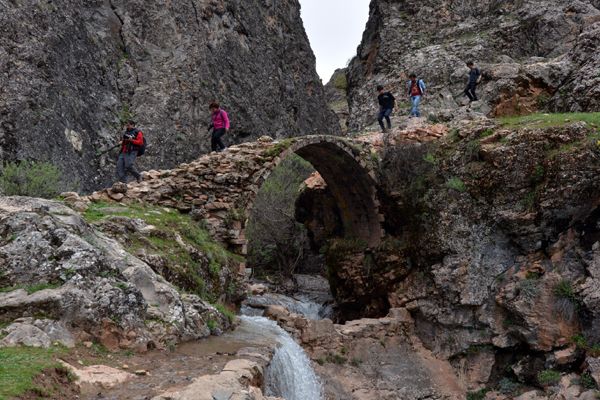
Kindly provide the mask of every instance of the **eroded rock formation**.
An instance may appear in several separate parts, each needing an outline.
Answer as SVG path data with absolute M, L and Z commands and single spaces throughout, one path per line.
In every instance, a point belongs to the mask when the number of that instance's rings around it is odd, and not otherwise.
M 112 350 L 127 348 L 143 351 L 149 348 L 163 347 L 168 344 L 205 337 L 217 328 L 228 329 L 232 324 L 221 312 L 195 295 L 182 293 L 146 263 L 127 252 L 121 244 L 90 227 L 78 213 L 58 202 L 26 198 L 4 198 L 0 199 L 0 287 L 4 288 L 0 296 L 0 322 L 8 327 L 3 329 L 1 345 L 27 345 L 47 347 L 56 342 L 72 347 L 76 341 L 94 340 Z

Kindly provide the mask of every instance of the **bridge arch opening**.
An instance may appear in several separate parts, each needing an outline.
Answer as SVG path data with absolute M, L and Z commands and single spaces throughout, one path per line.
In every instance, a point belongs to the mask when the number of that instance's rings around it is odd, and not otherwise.
M 382 226 L 383 217 L 380 213 L 377 195 L 375 174 L 367 164 L 365 157 L 357 147 L 346 143 L 342 138 L 326 137 L 308 137 L 296 141 L 276 158 L 271 166 L 261 176 L 258 183 L 259 188 L 269 177 L 271 173 L 281 162 L 292 154 L 296 155 L 311 164 L 324 180 L 335 202 L 340 215 L 343 230 L 341 236 L 347 238 L 358 239 L 372 247 L 377 246 L 380 242 L 383 235 Z M 247 208 L 251 211 L 255 202 L 251 202 Z
M 247 214 L 250 218 L 246 222 L 245 227 L 248 233 L 243 235 L 249 248 L 249 266 L 256 268 L 256 253 L 274 249 L 256 249 L 260 244 L 255 243 L 256 232 L 255 228 L 257 215 L 268 220 L 264 225 L 271 225 L 274 235 L 287 235 L 294 231 L 293 223 L 304 222 L 298 220 L 296 204 L 299 199 L 301 183 L 314 171 L 318 172 L 326 185 L 327 205 L 319 205 L 318 212 L 331 214 L 324 216 L 330 221 L 335 220 L 335 229 L 328 230 L 326 239 L 347 239 L 362 243 L 367 247 L 375 247 L 380 243 L 382 236 L 382 217 L 379 211 L 375 175 L 370 166 L 370 151 L 365 151 L 356 144 L 348 143 L 343 138 L 325 137 L 307 137 L 299 139 L 295 139 L 292 144 L 280 153 L 264 171 L 258 180 L 256 197 L 248 203 Z M 297 179 L 287 174 L 304 174 L 295 183 L 295 195 L 284 194 L 287 204 L 272 205 L 273 201 L 264 201 L 263 186 L 269 190 L 273 190 L 271 180 Z M 278 227 L 272 228 L 279 220 L 290 229 L 286 231 L 278 231 Z M 313 167 L 307 169 L 299 166 L 297 161 L 291 162 L 299 159 Z M 282 190 L 291 190 L 283 185 L 280 181 L 276 186 Z M 283 212 L 277 209 L 268 209 L 277 206 L 285 208 Z M 287 239 L 283 237 L 273 237 L 274 241 Z M 304 212 L 310 214 L 314 210 L 309 207 Z M 279 219 L 283 213 L 287 213 L 287 219 Z M 319 250 L 311 244 L 312 252 Z M 284 252 L 284 246 L 280 246 L 280 253 Z M 278 258 L 285 255 L 277 253 Z M 292 168 L 299 171 L 287 171 Z M 300 238 L 300 232 L 294 232 Z M 310 228 L 306 233 L 310 235 Z

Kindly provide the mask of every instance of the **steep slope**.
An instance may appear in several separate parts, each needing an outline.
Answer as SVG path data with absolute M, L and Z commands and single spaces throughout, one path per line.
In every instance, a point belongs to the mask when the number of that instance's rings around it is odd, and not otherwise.
M 598 35 L 596 22 L 600 20 L 600 13 L 597 2 L 556 0 L 545 1 L 515 0 L 455 1 L 372 0 L 369 21 L 356 57 L 351 63 L 348 69 L 350 114 L 350 129 L 358 129 L 373 122 L 375 110 L 375 85 L 382 83 L 403 98 L 408 74 L 413 71 L 425 79 L 430 87 L 423 108 L 436 119 L 451 119 L 468 100 L 461 94 L 465 86 L 468 72 L 465 62 L 472 59 L 479 65 L 485 76 L 479 90 L 483 101 L 472 109 L 491 115 L 519 114 L 546 108 L 569 111 L 594 111 L 597 107 L 597 100 L 583 100 L 590 96 L 594 97 L 593 89 L 596 77 L 593 66 L 598 64 L 594 50 Z
M 207 104 L 214 99 L 220 101 L 231 114 L 234 129 L 227 141 L 244 141 L 265 134 L 273 136 L 292 136 L 318 132 L 339 133 L 338 121 L 325 105 L 322 86 L 315 70 L 315 61 L 300 19 L 300 7 L 297 0 L 273 1 L 196 0 L 172 3 L 153 1 L 92 0 L 84 3 L 68 0 L 50 2 L 0 2 L 0 146 L 2 159 L 27 159 L 48 160 L 60 166 L 70 182 L 77 181 L 77 186 L 87 190 L 105 185 L 113 180 L 113 154 L 98 157 L 95 150 L 111 146 L 118 137 L 122 121 L 133 116 L 153 146 L 143 162 L 144 167 L 162 168 L 193 159 L 209 149 Z

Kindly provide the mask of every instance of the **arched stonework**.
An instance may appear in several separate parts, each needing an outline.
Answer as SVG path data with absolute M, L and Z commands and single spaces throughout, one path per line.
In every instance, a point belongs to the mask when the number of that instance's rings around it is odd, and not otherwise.
M 370 165 L 370 160 L 365 159 L 364 149 L 359 145 L 349 140 L 336 137 L 322 135 L 305 137 L 299 139 L 293 143 L 276 158 L 271 168 L 267 170 L 261 178 L 260 185 L 275 167 L 290 154 L 294 153 L 306 160 L 317 170 L 327 184 L 339 208 L 344 229 L 344 236 L 363 240 L 371 246 L 377 245 L 382 237 L 382 231 L 381 224 L 383 220 L 383 216 L 379 214 L 379 202 L 377 198 L 376 177 Z
M 262 184 L 277 165 L 293 152 L 311 163 L 327 183 L 339 207 L 346 237 L 361 239 L 371 246 L 378 245 L 383 235 L 382 227 L 383 217 L 379 211 L 379 202 L 377 198 L 377 179 L 372 167 L 373 157 L 371 146 L 368 142 L 325 135 L 316 135 L 273 141 L 265 136 L 256 142 L 246 143 L 228 148 L 226 152 L 206 154 L 193 162 L 181 165 L 175 169 L 162 171 L 148 171 L 142 184 L 130 184 L 126 194 L 114 189 L 108 189 L 89 196 L 93 200 L 109 200 L 123 202 L 141 201 L 163 206 L 176 208 L 183 212 L 190 212 L 206 222 L 214 238 L 221 241 L 240 254 L 245 254 L 247 245 L 244 233 L 247 215 Z

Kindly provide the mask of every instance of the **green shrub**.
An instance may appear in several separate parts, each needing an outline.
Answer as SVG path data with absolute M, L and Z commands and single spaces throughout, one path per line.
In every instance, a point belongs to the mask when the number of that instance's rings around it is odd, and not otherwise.
M 571 337 L 571 342 L 577 346 L 578 348 L 585 349 L 589 346 L 588 345 L 586 338 L 581 334 L 578 334 Z
M 280 276 L 289 276 L 298 265 L 308 239 L 307 229 L 295 219 L 295 204 L 305 179 L 315 170 L 308 162 L 296 155 L 290 155 L 285 158 L 271 173 L 260 189 L 250 213 L 246 230 L 246 235 L 248 242 L 248 266 L 260 274 L 274 273 Z
M 538 382 L 542 385 L 553 385 L 559 382 L 559 381 L 561 377 L 560 372 L 550 369 L 542 371 L 537 375 Z
M 213 305 L 219 312 L 227 317 L 230 323 L 232 323 L 235 319 L 235 313 L 230 310 L 225 306 L 222 304 L 218 303 Z
M 423 158 L 426 162 L 433 165 L 437 165 L 438 161 L 434 154 L 432 153 L 427 153 Z
M 544 178 L 545 174 L 545 169 L 543 165 L 539 164 L 537 164 L 534 169 L 534 170 L 531 175 L 530 180 L 533 185 L 535 185 L 542 182 Z
M 573 287 L 570 281 L 566 280 L 562 280 L 555 286 L 553 291 L 556 297 L 570 300 L 575 301 L 577 300 Z
M 515 395 L 520 388 L 522 386 L 517 382 L 515 382 L 508 378 L 502 378 L 498 384 L 498 389 L 502 394 L 509 395 Z
M 589 372 L 586 372 L 582 374 L 580 378 L 580 385 L 587 389 L 596 389 L 597 387 L 596 383 L 594 379 Z
M 465 192 L 466 190 L 466 186 L 463 181 L 459 178 L 455 177 L 451 177 L 446 183 L 446 186 L 451 189 L 461 192 Z
M 340 354 L 330 353 L 328 353 L 326 359 L 327 362 L 339 365 L 343 365 L 347 362 L 347 358 Z
M 488 137 L 494 134 L 495 132 L 495 130 L 491 128 L 489 128 L 480 133 L 480 139 Z
M 215 320 L 209 319 L 206 324 L 208 328 L 212 331 L 216 328 L 217 328 L 217 324 Z
M 530 300 L 535 298 L 539 293 L 539 285 L 537 280 L 533 279 L 526 279 L 519 282 L 518 287 L 520 295 Z
M 346 91 L 348 87 L 348 83 L 347 78 L 345 73 L 338 73 L 334 78 L 333 86 L 337 89 Z
M 355 367 L 359 367 L 362 363 L 362 360 L 356 357 L 351 359 L 350 364 Z
M 486 395 L 489 391 L 489 389 L 485 388 L 475 392 L 471 392 L 467 393 L 467 400 L 481 400 L 485 399 Z
M 27 161 L 21 162 L 8 162 L 4 164 L 0 177 L 0 188 L 5 196 L 24 196 L 46 198 L 52 198 L 57 196 L 60 192 L 61 174 L 58 168 L 50 163 Z

